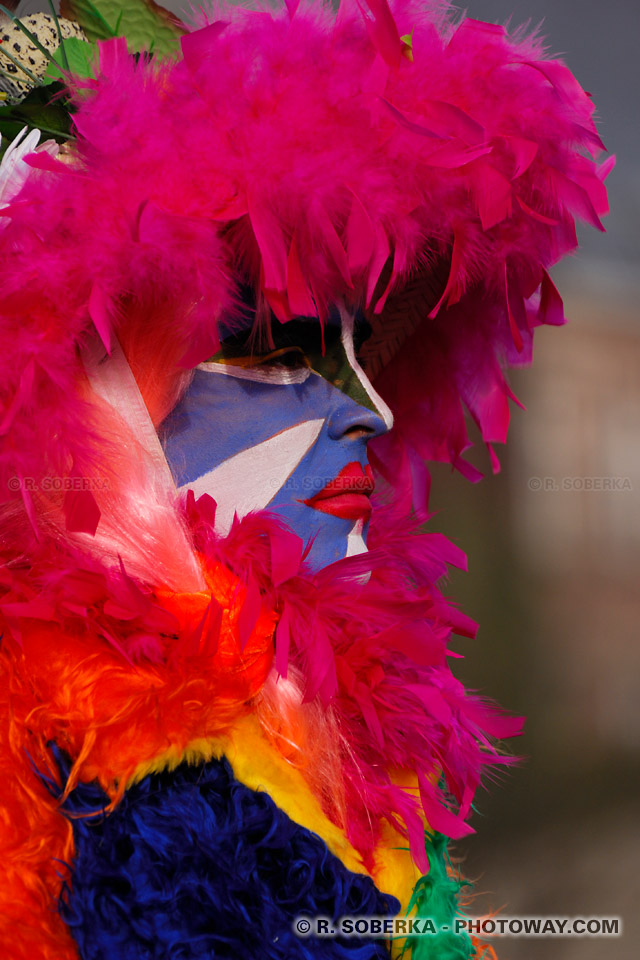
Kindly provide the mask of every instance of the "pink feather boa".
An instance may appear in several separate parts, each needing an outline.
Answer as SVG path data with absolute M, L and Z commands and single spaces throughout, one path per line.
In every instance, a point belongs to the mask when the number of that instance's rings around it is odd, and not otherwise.
M 311 577 L 305 570 L 300 539 L 266 514 L 253 514 L 236 524 L 226 541 L 212 534 L 213 501 L 205 495 L 196 504 L 189 493 L 186 510 L 195 545 L 204 565 L 225 564 L 246 588 L 238 625 L 240 646 L 247 641 L 262 609 L 279 611 L 273 651 L 273 676 L 285 678 L 292 668 L 303 683 L 304 699 L 337 735 L 338 781 L 320 778 L 314 785 L 329 815 L 335 810 L 330 798 L 344 796 L 347 834 L 369 868 L 384 818 L 408 836 L 412 856 L 423 871 L 428 869 L 424 851 L 422 811 L 432 828 L 454 839 L 473 832 L 466 821 L 482 773 L 513 761 L 497 748 L 495 739 L 521 733 L 522 720 L 502 713 L 496 706 L 466 691 L 450 670 L 448 658 L 460 656 L 448 648 L 454 633 L 473 636 L 476 626 L 444 599 L 435 583 L 446 574 L 447 563 L 464 566 L 465 556 L 440 534 L 415 534 L 392 519 L 392 529 L 385 531 L 385 510 L 381 510 L 370 536 L 371 553 L 341 561 Z M 183 681 L 189 670 L 202 673 L 202 656 L 214 656 L 220 622 L 211 617 L 206 637 L 195 637 L 199 626 L 176 635 L 175 624 L 150 584 L 130 577 L 123 565 L 111 569 L 77 550 L 72 554 L 43 545 L 29 568 L 4 569 L 0 613 L 18 640 L 20 619 L 29 618 L 59 624 L 61 641 L 66 631 L 110 645 L 134 671 L 136 663 L 174 664 Z M 392 782 L 393 771 L 416 777 L 420 796 Z M 92 695 L 100 697 L 99 681 Z M 200 654 L 193 658 L 194 642 Z

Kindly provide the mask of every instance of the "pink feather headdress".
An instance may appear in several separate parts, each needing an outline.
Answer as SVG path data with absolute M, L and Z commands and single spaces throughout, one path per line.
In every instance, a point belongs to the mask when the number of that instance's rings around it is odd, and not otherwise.
M 78 138 L 65 156 L 31 155 L 32 175 L 0 216 L 0 340 L 5 345 L 0 382 L 2 409 L 1 490 L 30 510 L 28 483 L 12 493 L 10 481 L 83 470 L 95 447 L 81 396 L 78 350 L 96 330 L 107 348 L 134 321 L 146 329 L 150 365 L 155 342 L 172 343 L 175 363 L 189 368 L 213 352 L 218 320 L 236 310 L 238 282 L 249 282 L 282 322 L 296 314 L 322 317 L 338 298 L 370 312 L 378 345 L 369 349 L 374 373 L 382 355 L 397 356 L 379 379 L 379 388 L 395 409 L 397 430 L 378 445 L 378 463 L 414 465 L 421 459 L 449 460 L 472 477 L 473 469 L 459 456 L 468 444 L 462 406 L 469 408 L 487 442 L 505 441 L 510 394 L 500 366 L 529 361 L 533 326 L 563 323 L 562 303 L 546 269 L 576 246 L 575 216 L 601 229 L 600 217 L 608 209 L 603 181 L 612 161 L 598 167 L 592 158 L 603 149 L 592 119 L 593 105 L 564 64 L 548 57 L 537 39 L 470 19 L 454 20 L 448 3 L 368 0 L 367 9 L 346 0 L 336 15 L 318 3 L 289 4 L 278 11 L 221 7 L 207 25 L 184 36 L 179 61 L 136 62 L 120 38 L 102 44 L 96 80 L 78 81 L 74 119 Z

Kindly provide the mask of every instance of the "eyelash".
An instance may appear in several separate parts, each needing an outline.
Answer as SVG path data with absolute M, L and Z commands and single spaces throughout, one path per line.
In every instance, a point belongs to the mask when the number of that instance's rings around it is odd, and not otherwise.
M 275 369 L 281 369 L 294 370 L 309 366 L 307 359 L 302 351 L 299 347 L 290 347 L 277 350 L 262 357 L 256 358 L 252 366 L 263 366 Z

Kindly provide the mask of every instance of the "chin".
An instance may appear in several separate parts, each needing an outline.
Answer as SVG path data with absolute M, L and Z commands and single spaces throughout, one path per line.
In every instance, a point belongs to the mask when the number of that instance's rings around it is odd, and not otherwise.
M 367 552 L 366 538 L 362 526 L 356 523 L 355 528 L 347 537 L 321 539 L 317 538 L 312 545 L 307 558 L 307 563 L 310 569 L 315 573 L 335 562 L 343 560 L 349 557 L 360 555 Z

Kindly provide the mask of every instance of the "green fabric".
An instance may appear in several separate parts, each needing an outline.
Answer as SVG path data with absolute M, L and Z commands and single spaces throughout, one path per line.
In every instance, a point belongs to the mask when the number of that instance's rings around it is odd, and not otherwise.
M 454 922 L 464 916 L 459 906 L 459 894 L 462 886 L 470 886 L 469 882 L 448 874 L 447 867 L 451 867 L 447 846 L 448 840 L 443 834 L 425 834 L 425 844 L 430 867 L 428 874 L 421 877 L 416 884 L 406 914 L 423 921 L 431 933 L 421 936 L 408 936 L 402 955 L 407 960 L 452 960 L 470 960 L 474 956 L 475 948 L 468 934 L 464 931 L 456 932 Z M 424 928 L 421 922 L 419 928 Z

